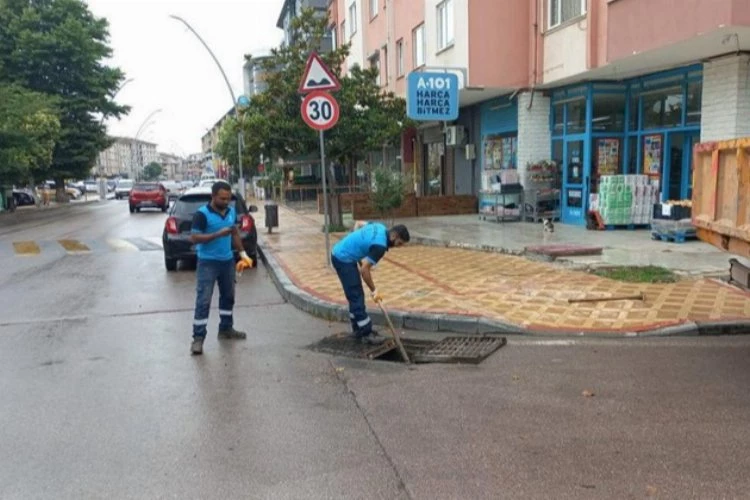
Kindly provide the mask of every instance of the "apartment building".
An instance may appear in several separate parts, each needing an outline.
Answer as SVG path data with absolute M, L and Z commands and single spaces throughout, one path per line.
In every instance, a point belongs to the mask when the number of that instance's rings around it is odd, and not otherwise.
M 523 185 L 531 183 L 527 165 L 551 158 L 560 164 L 561 218 L 565 223 L 584 224 L 589 194 L 596 192 L 600 175 L 610 173 L 644 173 L 660 183 L 661 199 L 679 199 L 691 196 L 692 147 L 696 142 L 750 136 L 750 1 L 736 0 L 330 0 L 331 31 L 338 34 L 338 43 L 351 42 L 352 53 L 347 63 L 380 67 L 382 87 L 406 97 L 406 78 L 411 71 L 448 71 L 459 75 L 461 115 L 454 123 L 425 123 L 404 135 L 401 151 L 403 170 L 414 177 L 419 195 L 480 194 L 504 170 L 514 170 Z
M 126 137 L 114 137 L 114 142 L 110 147 L 99 154 L 96 165 L 92 170 L 93 175 L 102 175 L 108 177 L 120 176 L 132 178 L 137 178 L 144 166 L 150 163 L 159 161 L 156 144 L 149 142 Z

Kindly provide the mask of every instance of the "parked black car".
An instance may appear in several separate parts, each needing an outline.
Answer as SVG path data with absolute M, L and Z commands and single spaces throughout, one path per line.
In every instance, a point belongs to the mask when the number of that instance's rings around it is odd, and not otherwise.
M 30 191 L 24 190 L 14 189 L 12 193 L 16 207 L 36 205 L 36 200 L 34 196 Z
M 187 191 L 171 206 L 163 233 L 163 243 L 165 266 L 168 271 L 176 271 L 178 260 L 184 260 L 196 261 L 195 247 L 190 238 L 193 216 L 201 206 L 208 204 L 211 200 L 211 187 L 198 187 Z M 257 266 L 257 233 L 255 221 L 251 214 L 259 209 L 253 205 L 247 206 L 240 193 L 236 192 L 232 196 L 232 203 L 237 213 L 238 223 L 244 250 L 253 260 Z M 239 258 L 236 251 L 235 258 Z

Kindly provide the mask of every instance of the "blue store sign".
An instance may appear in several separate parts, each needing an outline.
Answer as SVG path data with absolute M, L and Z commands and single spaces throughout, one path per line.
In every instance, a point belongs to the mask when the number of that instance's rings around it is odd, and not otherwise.
M 457 119 L 459 115 L 459 81 L 457 75 L 448 73 L 424 72 L 411 72 L 408 77 L 407 104 L 407 114 L 409 118 L 419 121 L 452 121 Z

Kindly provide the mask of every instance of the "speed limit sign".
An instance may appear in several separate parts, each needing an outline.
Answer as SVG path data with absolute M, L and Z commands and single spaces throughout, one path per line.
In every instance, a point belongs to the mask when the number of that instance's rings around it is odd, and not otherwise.
M 306 96 L 303 101 L 301 107 L 301 115 L 306 124 L 312 128 L 320 131 L 327 130 L 335 126 L 339 118 L 339 105 L 332 95 L 324 91 L 314 91 Z

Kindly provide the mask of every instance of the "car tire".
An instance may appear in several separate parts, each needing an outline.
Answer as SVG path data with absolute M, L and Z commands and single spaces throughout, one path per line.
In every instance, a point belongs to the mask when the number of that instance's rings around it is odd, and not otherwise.
M 139 213 L 141 212 L 141 208 L 140 207 L 136 207 L 135 210 L 138 214 Z
M 129 210 L 131 214 L 135 213 L 136 209 L 131 205 L 129 208 Z
M 165 264 L 165 267 L 167 271 L 172 272 L 177 270 L 177 261 L 176 259 L 172 259 L 165 256 L 164 260 Z
M 170 204 L 166 204 L 161 208 L 162 212 L 167 212 L 169 205 Z

